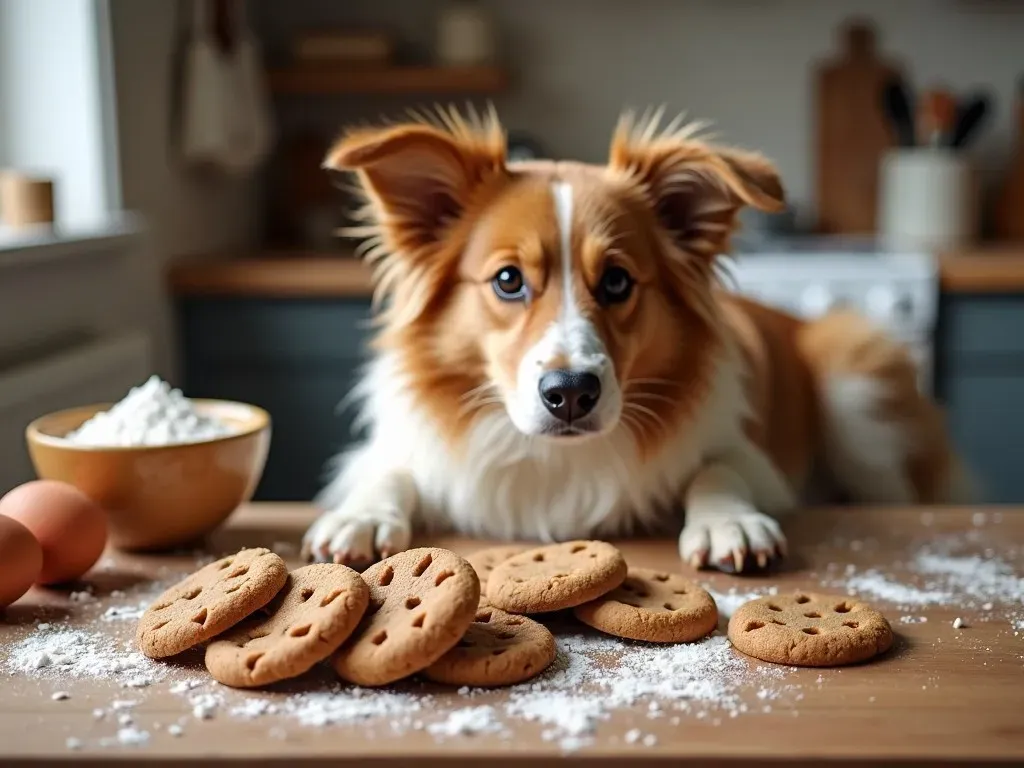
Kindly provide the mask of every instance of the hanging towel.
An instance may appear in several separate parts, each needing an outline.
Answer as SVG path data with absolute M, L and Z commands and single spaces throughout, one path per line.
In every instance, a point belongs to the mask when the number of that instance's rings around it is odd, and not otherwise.
M 180 146 L 182 156 L 187 165 L 206 168 L 219 166 L 230 145 L 230 126 L 225 105 L 227 83 L 222 57 L 213 33 L 212 10 L 206 0 L 193 0 L 190 35 L 184 52 L 181 137 Z
M 248 21 L 246 10 L 246 0 L 234 0 L 233 7 L 234 33 L 235 43 L 232 54 L 224 60 L 224 75 L 231 94 L 231 107 L 226 119 L 230 122 L 232 141 L 221 161 L 225 169 L 237 175 L 246 175 L 260 166 L 269 153 L 273 142 L 273 124 L 269 97 L 267 93 L 260 46 Z

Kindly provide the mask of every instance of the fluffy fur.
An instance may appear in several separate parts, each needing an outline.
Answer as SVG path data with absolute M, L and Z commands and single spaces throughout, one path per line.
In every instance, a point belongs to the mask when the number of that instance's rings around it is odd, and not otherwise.
M 660 125 L 660 113 L 619 122 L 606 166 L 564 162 L 506 163 L 504 134 L 494 113 L 466 118 L 446 111 L 433 119 L 353 132 L 336 142 L 325 162 L 327 169 L 353 171 L 366 199 L 367 258 L 375 265 L 379 311 L 373 358 L 356 390 L 369 438 L 339 460 L 336 474 L 318 501 L 325 511 L 305 536 L 309 557 L 361 565 L 408 547 L 414 525 L 497 538 L 553 540 L 675 528 L 687 512 L 678 545 L 688 562 L 734 570 L 783 556 L 786 542 L 775 518 L 823 487 L 860 503 L 942 502 L 959 496 L 957 465 L 936 406 L 918 393 L 909 354 L 855 314 L 835 314 L 810 324 L 724 292 L 716 281 L 716 256 L 727 251 L 737 212 L 746 204 L 773 211 L 783 205 L 783 189 L 773 166 L 759 155 L 706 143 L 692 126 Z M 565 389 L 580 409 L 568 417 L 548 375 L 568 373 L 595 389 L 588 395 Z

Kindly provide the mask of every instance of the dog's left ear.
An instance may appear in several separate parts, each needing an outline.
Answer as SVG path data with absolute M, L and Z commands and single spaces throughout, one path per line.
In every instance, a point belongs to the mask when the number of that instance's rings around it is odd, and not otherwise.
M 613 138 L 610 153 L 609 168 L 638 182 L 661 223 L 680 246 L 691 252 L 712 258 L 725 250 L 737 211 L 745 204 L 771 213 L 785 208 L 783 187 L 775 166 L 758 154 L 730 148 L 716 147 L 691 137 L 686 129 L 658 131 L 656 121 L 634 122 L 628 115 L 620 121 Z
M 503 170 L 506 152 L 504 135 L 495 121 L 473 126 L 455 116 L 450 116 L 447 130 L 433 125 L 414 123 L 384 128 L 354 131 L 336 142 L 324 160 L 323 168 L 334 171 L 355 171 L 373 209 L 373 214 L 384 233 L 404 255 L 415 256 L 417 252 L 430 252 L 429 246 L 442 240 L 446 227 L 461 217 L 476 188 L 490 176 Z

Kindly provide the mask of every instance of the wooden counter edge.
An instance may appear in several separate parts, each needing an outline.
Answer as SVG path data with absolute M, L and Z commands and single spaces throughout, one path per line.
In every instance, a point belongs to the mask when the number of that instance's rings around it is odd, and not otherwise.
M 312 252 L 228 260 L 213 260 L 173 265 L 168 272 L 168 284 L 172 294 L 179 297 L 209 296 L 278 298 L 370 298 L 373 289 L 370 268 L 349 254 L 325 255 Z M 939 258 L 940 287 L 944 293 L 1024 293 L 1024 244 L 1016 246 L 1000 246 L 942 253 Z

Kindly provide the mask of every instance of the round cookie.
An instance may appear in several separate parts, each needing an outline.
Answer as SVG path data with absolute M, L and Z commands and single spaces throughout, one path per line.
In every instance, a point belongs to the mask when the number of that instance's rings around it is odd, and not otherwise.
M 602 632 L 622 638 L 659 643 L 677 643 L 694 641 L 708 635 L 716 628 L 718 621 L 717 606 L 708 592 L 698 585 L 677 574 L 643 568 L 630 568 L 624 582 L 611 592 L 595 600 L 576 607 L 573 612 L 580 621 Z
M 446 653 L 460 640 L 475 617 L 480 595 L 479 579 L 469 563 L 454 553 L 440 548 L 419 548 L 396 554 L 371 566 L 362 575 L 370 590 L 370 605 L 357 631 L 335 654 L 332 661 L 337 674 L 346 681 L 365 686 L 384 685 L 406 677 L 429 666 Z
M 329 564 L 314 564 L 292 571 L 284 587 L 266 608 L 212 642 L 206 649 L 205 662 L 207 669 L 216 680 L 228 686 L 244 688 L 260 686 L 299 676 L 335 651 L 355 630 L 369 603 L 369 589 L 357 572 L 343 565 Z
M 544 671 L 555 658 L 556 646 L 554 637 L 546 627 L 526 617 L 508 613 L 484 603 L 479 607 L 474 621 L 458 644 L 423 672 L 426 677 L 437 682 L 458 686 L 494 687 L 516 684 L 534 677 Z
M 466 559 L 474 569 L 479 577 L 482 591 L 484 591 L 491 572 L 497 565 L 515 555 L 527 550 L 527 545 L 500 545 L 479 550 L 467 556 Z
M 528 550 L 505 560 L 493 569 L 487 583 L 486 597 L 489 603 L 508 612 L 523 614 L 550 612 L 570 608 L 594 600 L 619 586 L 626 577 L 627 566 L 620 552 L 612 545 L 604 542 L 580 540 L 544 546 Z
M 155 600 L 139 620 L 136 633 L 136 641 L 141 651 L 150 658 L 162 658 L 176 655 L 225 631 L 271 601 L 284 585 L 288 575 L 287 567 L 283 559 L 266 548 L 250 548 L 209 564 L 167 590 Z
M 862 602 L 847 597 L 802 593 L 786 596 L 776 595 L 759 598 L 741 605 L 730 618 L 728 636 L 734 647 L 743 653 L 763 661 L 788 665 L 816 667 L 845 665 L 864 661 L 888 650 L 895 639 L 888 622 L 881 613 Z

